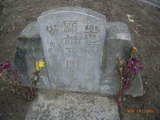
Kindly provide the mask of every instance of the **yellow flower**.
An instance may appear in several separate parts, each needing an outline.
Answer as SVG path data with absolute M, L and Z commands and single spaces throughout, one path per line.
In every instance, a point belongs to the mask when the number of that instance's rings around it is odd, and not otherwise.
M 131 50 L 130 56 L 132 59 L 133 55 L 134 57 L 135 55 L 138 51 L 139 50 L 135 47 L 134 46 Z
M 45 63 L 43 59 L 38 60 L 40 61 L 36 61 L 36 70 L 39 70 L 45 66 Z

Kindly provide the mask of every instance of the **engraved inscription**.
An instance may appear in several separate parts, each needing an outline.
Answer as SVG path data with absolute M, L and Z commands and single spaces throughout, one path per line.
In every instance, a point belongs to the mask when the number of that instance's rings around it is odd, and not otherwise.
M 76 37 L 78 36 L 71 36 L 67 35 L 64 39 L 64 43 L 67 44 L 80 44 L 80 40 Z
M 57 57 L 57 53 L 56 53 L 58 49 L 58 48 L 55 43 L 56 42 L 51 41 L 50 43 L 50 47 L 48 48 L 49 56 L 52 57 Z
M 79 59 L 78 61 L 79 53 L 79 47 L 78 47 L 80 44 L 80 40 L 77 35 L 78 29 L 78 21 L 74 20 L 73 21 L 67 20 L 69 21 L 63 21 L 64 24 L 64 28 L 63 32 L 65 37 L 63 38 L 64 48 L 64 52 L 67 59 L 65 62 L 66 62 L 66 65 L 69 73 L 70 85 L 72 85 L 76 84 L 77 79 L 78 81 L 77 75 L 77 71 L 79 68 Z
M 52 25 L 50 22 L 48 26 L 46 26 L 46 31 L 53 36 L 58 30 L 57 27 L 57 25 Z
M 78 24 L 76 23 L 79 21 L 64 21 L 64 31 L 62 32 L 68 32 L 77 33 L 77 28 Z
M 98 52 L 98 49 L 99 41 L 92 41 L 90 42 L 89 43 L 89 48 L 88 53 L 91 55 L 93 55 Z
M 98 27 L 94 25 L 86 25 L 85 28 L 85 33 L 89 33 L 89 34 L 93 33 L 97 33 L 98 31 Z
M 67 60 L 66 62 L 67 68 L 74 68 L 79 69 L 79 60 Z
M 88 42 L 88 52 L 90 55 L 94 55 L 98 52 L 99 42 L 96 38 L 97 36 L 98 31 L 98 27 L 95 25 L 86 25 L 85 28 L 84 32 L 85 34 L 85 39 L 86 39 L 90 40 Z
M 74 57 L 74 59 L 77 55 L 78 57 L 78 49 L 74 47 L 67 47 L 65 50 L 67 58 L 68 57 Z
M 85 36 L 85 38 L 88 39 L 95 40 L 96 39 L 96 35 L 98 31 L 98 27 L 94 25 L 86 25 L 85 28 L 85 32 L 84 30 Z

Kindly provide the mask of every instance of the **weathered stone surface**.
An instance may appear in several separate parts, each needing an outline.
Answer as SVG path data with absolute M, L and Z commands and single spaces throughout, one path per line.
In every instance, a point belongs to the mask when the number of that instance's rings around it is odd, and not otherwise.
M 81 94 L 75 93 L 60 93 L 62 94 L 51 92 L 44 93 L 38 95 L 38 99 L 32 104 L 31 108 L 26 116 L 26 119 L 24 120 L 119 120 L 118 108 L 116 103 L 113 99 L 96 95 Z
M 103 56 L 101 62 L 100 64 L 99 62 L 100 68 L 97 70 L 100 71 L 99 76 L 100 78 L 99 83 L 97 83 L 98 90 L 92 91 L 90 92 L 93 92 L 104 93 L 110 95 L 115 95 L 117 92 L 120 86 L 120 82 L 116 71 L 118 66 L 115 64 L 116 60 L 120 57 L 124 59 L 129 59 L 129 52 L 130 50 L 133 46 L 128 28 L 126 24 L 119 22 L 107 22 L 106 27 L 106 33 L 103 50 L 102 53 Z M 17 49 L 14 61 L 14 63 L 16 67 L 21 72 L 25 79 L 25 85 L 29 85 L 30 81 L 27 80 L 32 77 L 32 73 L 35 69 L 35 65 L 36 61 L 40 59 L 44 59 L 46 62 L 46 59 L 43 54 L 43 50 L 40 36 L 39 34 L 38 25 L 35 21 L 27 26 L 26 27 L 21 34 L 19 38 Z M 51 85 L 51 81 L 48 77 L 47 67 L 45 63 L 45 67 L 41 69 L 40 82 L 39 80 L 37 88 L 58 89 L 54 87 L 53 86 L 53 82 Z M 134 81 L 132 87 L 128 90 L 127 94 L 134 96 L 139 96 L 143 95 L 143 88 L 141 76 L 139 75 Z M 81 88 L 80 88 L 75 91 L 89 92 L 88 90 Z M 93 59 L 83 60 L 84 64 L 85 64 L 89 61 L 93 61 L 91 60 Z M 87 66 L 83 66 L 82 72 L 86 73 L 85 72 Z M 45 13 L 45 15 L 50 14 L 53 10 Z M 62 88 L 65 90 L 76 90 L 74 89 Z M 61 8 L 53 11 L 61 12 L 59 11 L 63 8 Z M 99 17 L 102 21 L 105 20 L 101 17 Z M 60 61 L 55 61 L 55 60 L 52 62 L 62 62 Z M 92 80 L 91 78 L 90 82 L 94 81 L 94 79 Z M 57 86 L 61 88 L 64 86 Z M 82 44 L 85 46 L 86 48 L 86 44 Z M 86 84 L 85 82 L 86 86 L 88 86 L 87 82 Z M 98 18 L 98 16 L 94 16 L 96 17 Z M 34 32 L 32 31 L 34 28 Z M 91 15 L 90 12 L 89 15 Z M 84 58 L 86 57 L 85 55 Z M 94 59 L 97 57 L 93 58 Z
M 127 25 L 121 22 L 108 22 L 106 26 L 107 30 L 106 35 L 106 40 L 110 39 L 111 40 L 116 40 L 114 39 L 121 40 L 126 40 L 130 41 L 131 44 L 131 37 L 129 32 L 128 27 Z
M 57 11 L 53 11 L 45 13 L 38 17 L 38 21 L 40 28 L 40 36 L 41 36 L 45 59 L 47 64 L 47 68 L 49 76 L 53 89 L 66 90 L 78 91 L 89 92 L 97 92 L 99 87 L 100 77 L 100 68 L 102 60 L 104 42 L 106 30 L 106 22 L 96 16 L 92 16 L 88 14 L 84 14 L 83 12 L 78 12 L 70 8 L 69 12 L 66 9 Z M 96 13 L 99 14 L 101 13 Z
M 21 32 L 19 37 L 22 38 L 40 38 L 39 31 L 39 27 L 36 21 L 30 23 L 25 27 L 26 28 L 21 31 L 23 32 Z
M 13 60 L 14 65 L 18 70 L 20 72 L 23 79 L 24 86 L 25 85 L 31 86 L 31 78 L 33 77 L 33 73 L 35 70 L 36 65 L 36 61 L 41 60 L 39 59 L 43 59 L 45 60 L 43 53 L 43 50 L 40 35 L 39 37 L 39 32 L 37 28 L 37 22 L 35 21 L 26 26 L 20 35 L 18 39 L 17 49 L 15 54 L 14 61 Z M 48 76 L 46 66 L 42 69 L 41 68 L 40 78 L 39 82 L 37 84 L 37 88 L 51 88 L 51 84 L 48 78 Z
M 111 22 L 109 23 L 108 23 L 106 27 L 107 27 L 106 37 L 104 50 L 103 53 L 104 57 L 103 58 L 103 62 L 102 71 L 103 71 L 101 76 L 102 76 L 100 87 L 100 92 L 102 93 L 106 93 L 111 95 L 115 94 L 116 95 L 118 90 L 119 90 L 121 84 L 119 76 L 117 70 L 118 70 L 118 66 L 115 62 L 119 59 L 117 58 L 121 58 L 125 60 L 129 60 L 130 52 L 130 51 L 133 46 L 128 28 L 126 24 L 119 22 Z M 133 84 L 131 88 L 127 91 L 127 94 L 129 94 L 133 96 L 139 96 L 143 95 L 143 86 L 141 76 L 139 75 L 133 82 Z

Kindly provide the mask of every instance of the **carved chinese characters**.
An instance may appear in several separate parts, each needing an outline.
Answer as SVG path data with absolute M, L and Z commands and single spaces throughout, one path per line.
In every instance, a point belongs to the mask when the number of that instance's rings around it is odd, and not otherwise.
M 47 64 L 47 67 L 49 78 L 52 84 L 52 88 L 69 90 L 76 91 L 85 91 L 87 92 L 98 91 L 99 87 L 100 77 L 100 69 L 102 61 L 103 49 L 106 29 L 105 28 L 106 22 L 99 18 L 91 15 L 73 11 L 52 11 L 42 15 L 38 18 L 38 22 L 40 26 L 40 34 L 42 41 L 44 52 L 45 60 Z

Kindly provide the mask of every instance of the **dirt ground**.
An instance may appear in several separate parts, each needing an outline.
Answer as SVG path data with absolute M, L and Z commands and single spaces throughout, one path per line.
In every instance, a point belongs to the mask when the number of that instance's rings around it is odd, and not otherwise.
M 44 11 L 55 8 L 59 7 L 70 6 L 78 6 L 91 9 L 106 15 L 107 20 L 112 22 L 117 21 L 126 23 L 129 27 L 133 42 L 138 49 L 139 50 L 139 54 L 144 66 L 144 70 L 142 72 L 142 76 L 144 88 L 144 95 L 141 97 L 134 98 L 130 96 L 126 96 L 126 101 L 119 105 L 120 111 L 120 116 L 121 120 L 160 120 L 160 9 L 155 8 L 137 0 L 0 0 L 0 61 L 3 61 L 7 59 L 13 59 L 14 54 L 17 42 L 17 38 L 21 31 L 29 22 L 33 21 Z M 19 97 L 15 97 L 12 93 L 2 89 L 5 84 L 0 83 L 0 120 L 23 120 L 31 102 L 24 101 Z M 137 112 L 131 113 L 126 111 L 131 109 L 135 110 L 152 110 L 155 112 L 151 113 L 150 112 L 146 113 Z

